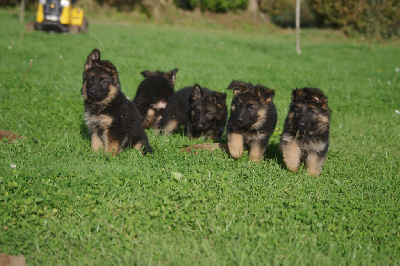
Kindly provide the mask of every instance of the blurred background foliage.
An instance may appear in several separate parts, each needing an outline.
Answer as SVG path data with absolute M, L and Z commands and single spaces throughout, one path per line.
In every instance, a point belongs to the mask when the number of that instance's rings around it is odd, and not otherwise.
M 370 39 L 381 39 L 398 38 L 400 34 L 400 0 L 301 0 L 301 27 L 331 27 L 341 29 L 349 36 L 360 34 Z M 235 14 L 250 13 L 257 13 L 267 20 L 281 27 L 294 27 L 295 23 L 295 6 L 296 0 L 78 0 L 79 4 L 91 10 L 105 9 L 108 10 L 114 9 L 118 12 L 137 12 L 156 19 L 164 14 L 166 9 L 174 8 L 178 10 L 184 10 L 189 12 L 193 12 L 200 15 L 205 12 L 222 14 L 230 12 Z M 26 1 L 26 5 L 28 9 L 35 9 L 37 5 L 38 0 L 0 0 L 1 6 L 19 6 L 21 1 Z

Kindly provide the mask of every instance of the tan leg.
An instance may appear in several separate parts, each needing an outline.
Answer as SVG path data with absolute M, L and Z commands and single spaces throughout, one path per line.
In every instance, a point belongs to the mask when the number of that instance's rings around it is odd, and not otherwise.
M 142 124 L 142 126 L 146 129 L 151 128 L 155 120 L 155 112 L 154 110 L 150 108 L 148 111 L 146 116 Z
M 160 115 L 156 117 L 155 116 L 155 120 L 153 126 L 154 124 L 154 129 L 155 129 L 157 134 L 158 134 L 159 128 L 159 124 L 162 118 L 162 116 Z
M 141 151 L 142 148 L 144 143 L 141 141 L 137 142 L 134 146 L 134 148 L 140 151 Z
M 121 147 L 119 142 L 114 140 L 109 140 L 106 144 L 105 150 L 110 153 L 112 153 L 115 157 L 120 151 L 120 149 Z
M 262 160 L 264 153 L 266 149 L 266 147 L 262 147 L 266 145 L 261 144 L 263 143 L 255 142 L 255 141 L 251 143 L 250 144 L 249 150 L 250 148 L 249 156 L 251 161 L 255 161 L 257 162 L 261 160 Z
M 103 148 L 105 147 L 104 144 L 97 131 L 93 131 L 91 135 L 91 146 L 93 150 L 94 151 L 96 152 L 101 148 L 105 149 Z
M 168 135 L 172 134 L 172 133 L 178 129 L 178 121 L 176 120 L 172 120 L 167 123 L 167 124 L 163 129 L 164 133 Z
M 300 162 L 301 153 L 300 149 L 298 145 L 295 141 L 290 141 L 292 142 L 286 142 L 281 145 L 283 155 L 283 159 L 288 169 L 289 170 L 293 172 L 297 172 Z
M 320 174 L 321 173 L 323 164 L 326 158 L 324 157 L 320 158 L 315 152 L 311 152 L 310 150 L 306 159 L 307 171 L 310 175 L 318 177 Z
M 228 144 L 228 148 L 230 155 L 234 158 L 240 158 L 243 154 L 244 149 L 243 144 L 243 135 L 235 133 L 230 133 L 229 136 Z

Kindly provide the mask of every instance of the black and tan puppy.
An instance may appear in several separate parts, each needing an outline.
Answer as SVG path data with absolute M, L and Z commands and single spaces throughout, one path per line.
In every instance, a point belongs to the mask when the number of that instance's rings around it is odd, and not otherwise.
M 227 117 L 226 94 L 213 91 L 206 88 L 202 88 L 197 83 L 196 85 L 184 88 L 175 93 L 168 102 L 167 106 L 162 114 L 162 118 L 160 122 L 160 129 L 166 134 L 171 134 L 178 130 L 179 126 L 183 125 L 187 134 L 190 139 L 203 137 L 215 140 L 220 140 L 225 127 Z
M 232 81 L 228 88 L 233 90 L 234 96 L 232 100 L 230 117 L 228 121 L 227 130 L 226 134 L 229 153 L 234 158 L 240 158 L 243 154 L 245 147 L 249 152 L 249 156 L 252 161 L 260 161 L 269 143 L 270 137 L 274 130 L 277 119 L 277 115 L 275 106 L 273 102 L 275 91 L 267 88 L 261 85 L 254 85 L 240 81 Z
M 119 79 L 117 69 L 110 61 L 104 60 L 100 60 L 100 50 L 94 49 L 88 57 L 84 66 L 83 79 L 83 86 L 81 90 L 82 97 L 84 98 L 85 114 L 85 122 L 90 132 L 92 149 L 97 152 L 101 147 L 107 152 L 111 152 L 115 155 L 122 151 L 125 147 L 133 147 L 139 150 L 144 154 L 153 152 L 148 142 L 147 136 L 141 125 L 140 117 L 134 103 L 128 100 L 125 95 L 121 92 Z
M 174 92 L 174 87 L 178 70 L 176 68 L 168 72 L 163 72 L 157 71 L 151 72 L 148 70 L 142 71 L 141 73 L 145 79 L 139 84 L 134 100 L 134 102 L 141 116 L 142 122 L 142 126 L 145 128 L 155 127 L 161 119 L 161 112 L 165 109 L 168 100 Z
M 290 105 L 288 115 L 285 121 L 283 132 L 281 136 L 280 147 L 283 155 L 283 159 L 288 169 L 293 172 L 297 171 L 302 160 L 304 160 L 309 174 L 317 176 L 321 173 L 323 164 L 326 159 L 329 145 L 329 135 L 330 115 L 331 111 L 328 106 L 327 98 L 321 90 L 314 88 L 293 89 L 292 96 L 292 101 Z

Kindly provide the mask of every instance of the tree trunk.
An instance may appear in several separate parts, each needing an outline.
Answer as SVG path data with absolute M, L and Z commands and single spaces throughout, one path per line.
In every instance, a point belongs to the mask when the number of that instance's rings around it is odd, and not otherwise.
M 302 0 L 296 0 L 296 50 L 297 54 L 301 54 L 300 41 L 300 1 Z
M 145 10 L 147 16 L 150 17 L 157 19 L 160 15 L 160 7 L 161 1 L 155 0 L 141 0 L 141 3 Z
M 247 10 L 248 11 L 253 13 L 258 11 L 259 9 L 257 0 L 251 0 L 247 1 L 249 2 Z

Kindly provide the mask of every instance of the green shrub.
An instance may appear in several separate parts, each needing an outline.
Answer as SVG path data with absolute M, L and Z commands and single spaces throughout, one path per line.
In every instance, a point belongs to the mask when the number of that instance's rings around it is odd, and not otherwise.
M 259 0 L 258 2 L 261 11 L 267 14 L 271 17 L 271 21 L 276 24 L 283 27 L 295 27 L 295 10 L 296 0 Z M 308 3 L 304 1 L 301 1 L 300 15 L 301 19 L 301 27 L 314 26 L 319 26 L 319 22 L 318 22 L 312 9 Z
M 344 29 L 346 33 L 351 34 L 355 31 L 360 32 L 370 38 L 374 38 L 379 37 L 388 38 L 394 35 L 399 35 L 400 19 L 400 11 L 399 0 L 361 0 L 357 1 L 339 0 L 307 0 L 307 1 L 326 25 L 336 26 Z
M 200 7 L 200 0 L 175 0 L 174 2 L 177 7 L 188 10 L 192 10 L 197 7 Z
M 260 10 L 263 12 L 268 14 L 272 16 L 278 16 L 291 11 L 293 5 L 292 4 L 293 0 L 259 0 L 258 2 Z
M 202 11 L 206 11 L 207 10 L 213 12 L 225 12 L 230 11 L 243 10 L 247 8 L 248 2 L 247 0 L 175 0 L 175 4 L 179 7 L 185 9 L 192 10 L 197 7 L 200 7 Z

